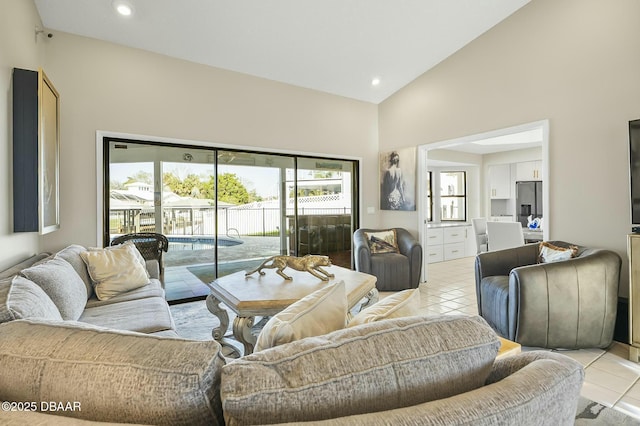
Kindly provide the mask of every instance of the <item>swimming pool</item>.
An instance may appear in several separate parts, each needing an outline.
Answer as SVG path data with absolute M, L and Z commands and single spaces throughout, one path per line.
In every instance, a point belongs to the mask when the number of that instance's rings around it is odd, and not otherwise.
M 215 249 L 216 239 L 217 238 L 209 236 L 168 236 L 169 246 L 169 250 L 200 250 Z M 243 244 L 243 241 L 239 239 L 226 237 L 218 237 L 218 241 L 219 247 L 229 247 Z

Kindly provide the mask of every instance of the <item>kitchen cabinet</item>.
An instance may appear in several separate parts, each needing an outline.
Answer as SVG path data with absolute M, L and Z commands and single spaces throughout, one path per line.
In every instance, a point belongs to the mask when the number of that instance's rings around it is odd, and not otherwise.
M 465 256 L 465 241 L 467 237 L 467 227 L 452 227 L 443 229 L 443 256 L 445 261 L 460 258 Z
M 443 241 L 444 237 L 443 228 L 429 228 L 427 231 L 427 246 L 425 251 L 427 264 L 428 263 L 440 262 L 444 260 L 443 253 Z
M 429 227 L 427 231 L 427 245 L 425 253 L 427 263 L 433 263 L 456 259 L 475 254 L 475 239 L 470 225 L 466 224 L 462 224 L 458 226 Z
M 488 170 L 489 172 L 490 198 L 493 199 L 507 199 L 512 197 L 511 190 L 511 168 L 510 164 L 501 164 L 499 165 L 491 165 Z
M 542 181 L 542 161 L 541 160 L 537 161 L 532 161 L 516 163 L 516 181 Z

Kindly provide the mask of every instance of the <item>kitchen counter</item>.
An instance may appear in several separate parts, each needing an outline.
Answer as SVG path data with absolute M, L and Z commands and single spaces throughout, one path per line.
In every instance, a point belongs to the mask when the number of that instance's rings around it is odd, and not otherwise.
M 523 234 L 525 242 L 534 242 L 543 241 L 543 231 L 541 230 L 531 230 L 527 228 L 523 228 Z
M 458 227 L 471 226 L 471 222 L 440 222 L 438 223 L 428 223 L 427 225 L 427 229 L 434 229 L 443 228 Z

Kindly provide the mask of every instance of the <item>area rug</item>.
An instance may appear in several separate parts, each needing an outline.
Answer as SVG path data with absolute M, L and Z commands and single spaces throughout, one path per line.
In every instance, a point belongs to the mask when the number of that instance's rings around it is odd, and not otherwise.
M 640 420 L 627 415 L 620 411 L 610 408 L 586 398 L 580 397 L 578 404 L 575 424 L 576 426 L 585 425 L 607 425 L 615 426 L 640 425 Z
M 219 322 L 217 318 L 207 310 L 205 301 L 197 301 L 195 302 L 173 305 L 170 307 L 178 333 L 181 337 L 197 340 L 212 340 L 212 329 L 218 326 Z M 636 425 L 640 426 L 640 420 L 628 416 L 622 412 L 582 397 L 581 396 L 578 403 L 575 426 L 619 426 Z M 235 315 L 232 311 L 228 310 L 231 324 Z

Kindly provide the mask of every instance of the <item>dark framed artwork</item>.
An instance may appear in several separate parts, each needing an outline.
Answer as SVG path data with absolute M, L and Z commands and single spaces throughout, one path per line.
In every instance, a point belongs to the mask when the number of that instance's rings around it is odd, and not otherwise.
M 416 173 L 416 147 L 411 147 L 380 153 L 379 167 L 380 173 L 380 210 L 415 211 Z
M 60 107 L 59 94 L 42 69 L 34 71 L 15 68 L 13 72 L 13 176 L 14 232 L 38 232 L 45 235 L 60 228 L 59 197 L 59 151 L 60 147 L 59 124 Z

